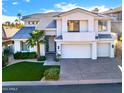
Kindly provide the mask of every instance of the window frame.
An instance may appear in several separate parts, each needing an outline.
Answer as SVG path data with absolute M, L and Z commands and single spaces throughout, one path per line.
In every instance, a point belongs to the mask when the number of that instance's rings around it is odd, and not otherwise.
M 108 27 L 107 20 L 98 20 L 98 32 L 107 32 L 108 31 Z M 107 29 L 103 30 L 103 26 L 106 26 L 106 28 Z M 102 29 L 102 30 L 100 29 L 99 31 L 99 27 L 100 25 Z M 102 25 L 99 24 L 100 21 L 102 24 Z M 107 23 L 106 24 L 106 25 L 103 24 Z
M 22 41 L 20 41 L 20 45 L 22 53 L 23 52 L 29 52 L 29 49 L 27 45 L 26 42 Z M 25 51 L 24 45 L 26 45 L 26 46 L 27 47 Z
M 68 20 L 67 23 L 67 28 L 68 32 L 80 32 L 80 20 Z M 69 21 L 74 21 L 72 22 L 77 21 L 78 21 L 78 30 L 77 31 L 75 30 L 71 31 L 73 30 L 69 30 Z

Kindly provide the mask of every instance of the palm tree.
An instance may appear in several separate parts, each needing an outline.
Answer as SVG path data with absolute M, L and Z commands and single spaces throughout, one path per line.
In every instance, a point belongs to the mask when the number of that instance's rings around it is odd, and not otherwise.
M 35 47 L 33 46 L 37 46 L 37 56 L 38 54 L 37 58 L 40 58 L 40 43 L 44 44 L 45 42 L 45 35 L 43 29 L 42 31 L 38 30 L 34 30 L 31 34 L 30 32 L 30 36 L 31 36 L 27 41 L 28 46 Z
M 22 15 L 23 14 L 19 13 L 17 15 L 20 21 Z

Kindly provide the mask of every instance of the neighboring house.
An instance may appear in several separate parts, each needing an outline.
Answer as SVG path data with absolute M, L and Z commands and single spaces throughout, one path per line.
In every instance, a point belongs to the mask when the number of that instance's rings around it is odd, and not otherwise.
M 112 9 L 109 10 L 104 12 L 103 13 L 110 16 L 112 19 L 112 32 L 114 32 L 120 34 L 122 31 L 122 6 Z
M 13 37 L 15 50 L 14 49 L 14 53 L 19 52 L 25 52 L 30 51 L 28 52 L 37 51 L 36 46 L 32 48 L 27 46 L 26 41 L 30 37 L 29 33 L 36 29 L 39 30 L 44 30 L 46 35 L 48 39 L 48 42 L 45 44 L 41 44 L 41 55 L 45 55 L 47 53 L 53 53 L 60 54 L 61 56 L 61 58 L 88 58 L 97 59 L 97 57 L 114 57 L 114 49 L 115 51 L 114 43 L 115 37 L 112 35 L 111 30 L 111 18 L 105 15 L 91 12 L 80 8 L 78 8 L 65 12 L 60 13 L 58 12 L 44 13 L 40 13 L 31 15 L 24 17 L 23 21 L 25 22 L 25 27 L 18 31 Z
M 16 32 L 18 32 L 19 29 L 14 28 L 7 26 L 2 26 L 2 45 L 3 51 L 5 48 L 9 48 L 12 53 L 13 51 L 13 43 L 12 38 Z
M 19 17 L 13 16 L 8 16 L 2 15 L 2 24 L 4 24 L 9 25 L 13 23 L 14 24 L 19 23 L 17 24 L 23 24 L 25 23 L 17 18 Z M 20 20 L 19 21 L 17 23 L 16 19 L 17 20 Z

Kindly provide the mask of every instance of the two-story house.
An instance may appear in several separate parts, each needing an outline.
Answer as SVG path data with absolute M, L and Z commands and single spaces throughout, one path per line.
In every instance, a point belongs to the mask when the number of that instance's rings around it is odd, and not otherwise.
M 32 15 L 25 18 L 24 19 L 23 21 L 25 21 L 25 27 L 18 31 L 13 37 L 14 43 L 15 48 L 14 53 L 22 51 L 23 52 L 30 51 L 28 52 L 37 51 L 36 46 L 32 48 L 30 47 L 28 48 L 26 43 L 25 41 L 30 37 L 29 33 L 36 29 L 39 30 L 43 30 L 45 31 L 45 35 L 48 37 L 48 41 L 47 44 L 41 44 L 41 55 L 45 55 L 47 53 L 53 53 L 60 54 L 61 56 L 61 58 L 86 58 L 97 59 L 97 57 L 114 57 L 114 49 L 115 51 L 114 43 L 115 37 L 112 35 L 111 30 L 111 18 L 108 16 L 102 14 L 94 13 L 80 8 L 76 8 L 66 12 L 61 12 L 41 13 Z

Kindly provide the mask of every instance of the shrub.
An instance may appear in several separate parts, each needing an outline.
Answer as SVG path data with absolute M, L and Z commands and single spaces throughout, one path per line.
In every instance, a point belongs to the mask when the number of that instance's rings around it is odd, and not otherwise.
M 51 68 L 49 69 L 48 69 L 44 72 L 45 80 L 58 80 L 59 78 L 59 70 L 60 72 L 59 68 Z
M 57 62 L 58 62 L 60 61 L 61 60 L 56 57 L 53 59 Z
M 122 34 L 121 32 L 119 39 L 121 42 L 122 40 Z
M 5 67 L 8 63 L 8 55 L 2 55 L 2 67 Z
M 37 56 L 36 52 L 18 52 L 14 54 L 14 59 L 33 59 L 37 57 Z
M 5 55 L 9 55 L 10 53 L 9 49 L 5 48 L 7 49 L 4 49 L 3 54 Z
M 38 59 L 38 61 L 45 61 L 46 60 L 46 56 L 40 56 Z

